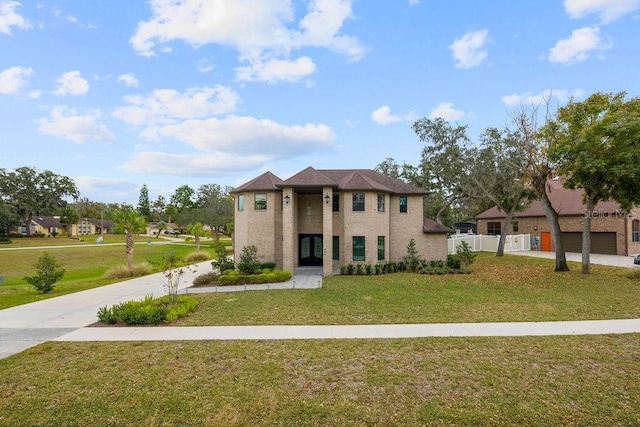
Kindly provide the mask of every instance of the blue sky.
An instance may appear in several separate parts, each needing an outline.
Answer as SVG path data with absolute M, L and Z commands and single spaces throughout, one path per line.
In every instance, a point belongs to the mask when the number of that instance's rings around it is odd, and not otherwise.
M 233 187 L 268 170 L 284 179 L 304 168 L 373 168 L 387 157 L 417 165 L 422 147 L 410 126 L 418 117 L 440 117 L 469 127 L 469 136 L 474 140 L 486 126 L 503 127 L 510 111 L 551 95 L 563 105 L 571 96 L 579 100 L 596 91 L 610 92 L 625 91 L 631 96 L 640 96 L 640 0 L 307 0 L 153 0 L 149 1 L 101 0 L 20 1 L 0 0 L 0 137 L 3 141 L 0 168 L 34 167 L 74 178 L 82 196 L 94 201 L 137 203 L 141 185 L 147 184 L 152 199 L 171 196 L 176 188 L 186 184 L 195 189 L 208 182 Z

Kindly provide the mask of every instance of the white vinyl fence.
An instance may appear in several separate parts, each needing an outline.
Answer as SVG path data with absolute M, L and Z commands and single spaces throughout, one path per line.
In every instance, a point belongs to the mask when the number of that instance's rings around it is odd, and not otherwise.
M 497 249 L 500 236 L 465 234 L 458 234 L 448 237 L 448 253 L 452 254 L 456 253 L 457 246 L 464 240 L 470 247 L 472 252 L 484 251 L 489 252 L 497 252 Z M 524 234 L 520 235 L 507 235 L 504 248 L 504 252 L 529 251 L 531 248 L 531 239 L 529 234 Z

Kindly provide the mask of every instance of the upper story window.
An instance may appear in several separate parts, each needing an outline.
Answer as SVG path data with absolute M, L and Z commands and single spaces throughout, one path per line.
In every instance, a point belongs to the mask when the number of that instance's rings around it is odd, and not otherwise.
M 237 201 L 238 205 L 237 206 L 238 211 L 243 211 L 244 209 L 244 203 L 245 197 L 242 193 L 241 195 L 238 195 Z
M 333 194 L 332 203 L 333 201 L 332 211 L 334 212 L 338 212 L 340 211 L 339 206 L 339 195 L 337 194 Z
M 361 192 L 357 192 L 359 193 L 353 193 L 353 211 L 365 211 L 365 194 Z
M 408 212 L 407 211 L 408 204 L 407 200 L 407 196 L 400 196 L 399 199 L 399 212 L 404 213 Z
M 385 195 L 383 194 L 378 194 L 377 201 L 377 211 L 380 212 L 384 212 L 385 210 Z
M 265 193 L 255 193 L 254 198 L 254 206 L 255 210 L 266 210 L 267 208 L 267 194 Z

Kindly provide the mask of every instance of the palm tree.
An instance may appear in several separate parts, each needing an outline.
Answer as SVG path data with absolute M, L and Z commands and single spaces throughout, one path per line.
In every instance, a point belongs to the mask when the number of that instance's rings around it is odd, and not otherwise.
M 197 223 L 193 223 L 188 226 L 188 233 L 194 235 L 195 239 L 196 251 L 200 252 L 200 236 L 204 236 L 205 232 L 203 228 L 203 224 L 199 222 L 195 222 Z
M 115 211 L 113 217 L 114 225 L 118 228 L 124 230 L 126 234 L 126 242 L 127 264 L 129 269 L 133 269 L 133 261 L 134 239 L 135 235 L 143 231 L 146 227 L 146 219 L 139 213 L 130 207 L 123 207 L 122 209 Z

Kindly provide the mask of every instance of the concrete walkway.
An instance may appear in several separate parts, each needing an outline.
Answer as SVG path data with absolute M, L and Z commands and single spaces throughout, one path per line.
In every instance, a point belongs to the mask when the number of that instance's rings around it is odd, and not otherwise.
M 166 294 L 165 279 L 161 272 L 151 275 L 89 290 L 10 308 L 0 311 L 0 359 L 47 341 L 133 341 L 156 340 L 303 339 L 386 338 L 485 336 L 511 336 L 640 333 L 640 319 L 552 322 L 433 324 L 363 325 L 314 325 L 234 326 L 199 327 L 109 327 L 89 328 L 85 327 L 96 322 L 98 308 L 130 300 L 138 300 L 150 294 L 158 296 Z M 284 284 L 258 285 L 254 288 L 241 286 L 238 290 L 293 288 L 313 288 L 321 286 L 321 269 L 297 269 L 292 280 Z M 187 289 L 197 275 L 210 271 L 210 261 L 197 264 L 199 270 L 185 274 L 178 289 L 183 293 L 197 292 L 197 288 Z M 594 257 L 591 262 L 630 266 L 626 259 Z M 543 256 L 554 256 L 548 253 L 530 252 L 518 255 Z M 234 289 L 220 287 L 212 291 L 230 291 Z

